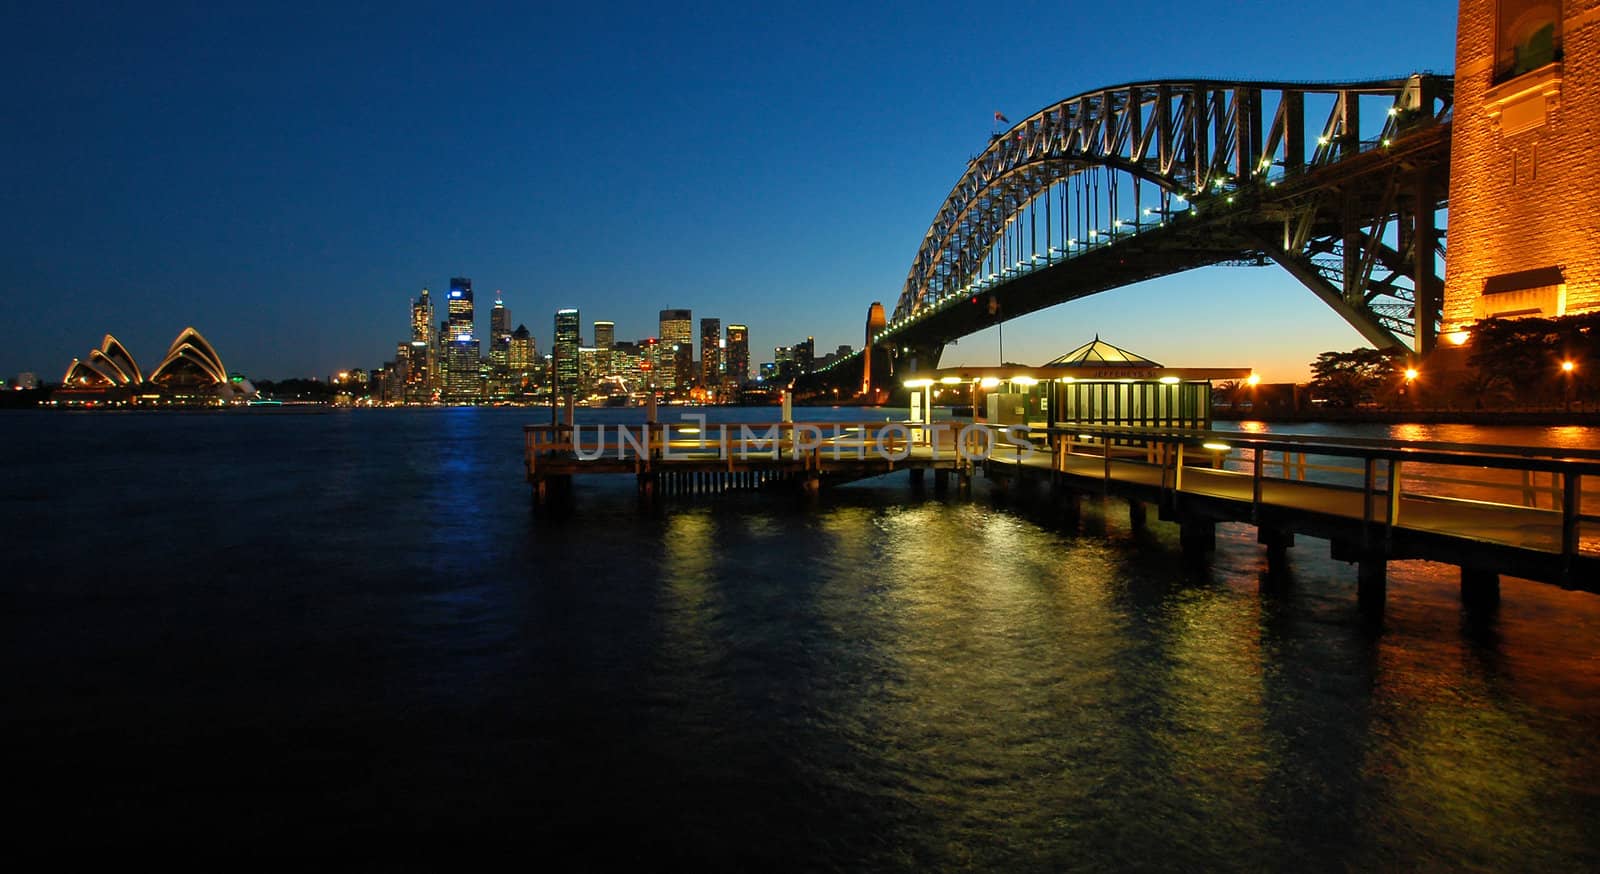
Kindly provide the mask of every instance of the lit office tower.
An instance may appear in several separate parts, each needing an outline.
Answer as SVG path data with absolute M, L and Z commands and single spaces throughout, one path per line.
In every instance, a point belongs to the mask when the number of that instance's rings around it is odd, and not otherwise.
M 430 297 L 429 289 L 423 287 L 419 298 L 412 302 L 412 334 L 411 341 L 432 342 L 434 312 Z
M 413 339 L 409 345 L 405 383 L 404 400 L 408 403 L 427 403 L 433 401 L 435 351 L 432 343 Z
M 731 324 L 727 327 L 726 340 L 726 365 L 724 369 L 726 378 L 735 385 L 742 385 L 749 377 L 749 343 L 747 326 L 740 324 Z
M 577 393 L 579 378 L 580 317 L 578 308 L 559 309 L 555 316 L 553 349 L 555 357 L 555 374 L 556 392 L 560 397 Z
M 481 346 L 474 333 L 473 297 L 470 278 L 455 277 L 450 280 L 447 309 L 448 315 L 444 340 L 444 399 L 450 403 L 472 403 L 482 398 L 482 383 L 479 360 Z
M 594 348 L 601 350 L 612 350 L 615 346 L 615 329 L 614 322 L 608 321 L 597 321 L 593 323 L 594 339 Z
M 660 311 L 659 322 L 659 338 L 664 351 L 662 356 L 666 361 L 661 369 L 660 386 L 669 390 L 687 389 L 693 382 L 692 366 L 693 356 L 692 313 L 687 309 L 665 309 Z M 672 351 L 669 356 L 665 350 Z
M 491 360 L 495 360 L 495 351 L 497 347 L 503 355 L 508 346 L 512 333 L 509 310 L 504 305 L 498 290 L 494 305 L 491 311 Z
M 446 367 L 445 398 L 447 402 L 459 404 L 474 403 L 482 399 L 483 383 L 480 367 L 480 342 L 469 334 L 462 334 L 448 341 L 446 351 Z
M 520 325 L 512 332 L 508 347 L 508 364 L 510 389 L 513 394 L 528 392 L 540 381 L 539 373 L 542 363 L 538 358 L 535 340 L 525 325 Z
M 713 391 L 721 385 L 722 358 L 721 325 L 720 319 L 703 317 L 700 321 L 700 334 L 701 352 L 699 385 Z
M 497 289 L 495 302 L 491 312 L 491 326 L 489 342 L 489 380 L 488 392 L 491 397 L 502 397 L 508 392 L 509 370 L 508 357 L 511 334 L 509 310 L 504 306 L 501 294 Z
M 423 288 L 419 298 L 412 302 L 412 325 L 411 348 L 408 357 L 408 369 L 407 382 L 409 395 L 415 395 L 416 402 L 426 401 L 438 384 L 439 367 L 436 352 L 437 337 L 434 326 L 434 309 L 428 288 Z
M 471 336 L 475 335 L 474 324 L 473 295 L 470 278 L 451 278 L 448 296 L 448 329 L 447 340 L 454 340 L 462 336 Z

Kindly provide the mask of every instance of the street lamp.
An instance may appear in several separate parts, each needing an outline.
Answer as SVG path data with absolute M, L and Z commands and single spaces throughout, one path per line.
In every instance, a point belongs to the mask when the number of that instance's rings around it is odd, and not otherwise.
M 1568 359 L 1562 361 L 1560 366 L 1563 373 L 1564 381 L 1564 405 L 1567 412 L 1571 412 L 1573 391 L 1573 381 L 1576 365 L 1572 360 Z

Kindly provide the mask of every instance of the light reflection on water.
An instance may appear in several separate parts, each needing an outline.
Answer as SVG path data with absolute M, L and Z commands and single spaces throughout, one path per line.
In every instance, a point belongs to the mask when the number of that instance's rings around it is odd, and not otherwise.
M 1352 570 L 1308 538 L 1292 549 L 1293 583 L 1283 592 L 1258 592 L 1263 559 L 1251 528 L 1223 525 L 1210 568 L 1184 570 L 1170 525 L 1132 530 L 1122 504 L 1087 501 L 1083 526 L 1069 529 L 1036 504 L 1000 501 L 980 479 L 971 501 L 916 496 L 903 476 L 836 490 L 815 504 L 775 495 L 688 500 L 642 514 L 629 481 L 581 480 L 572 517 L 533 516 L 520 467 L 521 411 L 451 410 L 268 416 L 4 416 L 7 445 L 37 463 L 5 470 L 0 507 L 34 534 L 2 589 L 12 628 L 5 763 L 15 789 L 45 812 L 70 809 L 79 835 L 177 840 L 208 830 L 240 840 L 403 835 L 424 850 L 460 839 L 541 858 L 577 847 L 597 864 L 686 860 L 705 867 L 934 868 L 1594 867 L 1600 860 L 1596 834 L 1600 598 L 1507 579 L 1500 614 L 1487 620 L 1461 614 L 1451 567 L 1395 563 L 1386 626 L 1377 634 L 1356 619 Z M 79 519 L 126 517 L 85 551 Z

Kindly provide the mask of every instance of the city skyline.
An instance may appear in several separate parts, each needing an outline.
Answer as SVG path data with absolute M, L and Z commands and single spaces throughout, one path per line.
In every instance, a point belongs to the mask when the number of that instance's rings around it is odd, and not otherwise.
M 751 346 L 765 350 L 811 334 L 824 349 L 858 341 L 869 303 L 893 304 L 938 202 L 987 140 L 994 111 L 1016 118 L 1078 91 L 1170 74 L 1328 79 L 1374 78 L 1452 67 L 1455 4 L 1436 1 L 1398 10 L 1372 3 L 1332 4 L 1286 18 L 1257 3 L 1209 11 L 1196 39 L 1165 45 L 1158 63 L 1143 53 L 1045 53 L 1033 62 L 949 76 L 950 63 L 978 52 L 955 7 L 896 10 L 626 10 L 624 28 L 601 27 L 587 10 L 521 10 L 444 18 L 404 3 L 379 21 L 340 7 L 309 20 L 262 11 L 90 10 L 69 37 L 46 6 L 23 14 L 18 31 L 37 34 L 19 48 L 7 105 L 30 126 L 4 144 L 13 173 L 0 257 L 13 304 L 0 372 L 54 372 L 106 323 L 135 348 L 159 347 L 171 322 L 203 325 L 241 371 L 271 377 L 324 374 L 352 361 L 378 362 L 392 355 L 395 327 L 386 302 L 465 273 L 527 314 L 573 306 L 617 319 L 618 336 L 648 336 L 647 314 L 674 302 L 751 325 Z M 1210 268 L 1098 295 L 1006 324 L 1006 357 L 1042 362 L 1098 332 L 1175 364 L 1255 364 L 1267 379 L 1301 378 L 1316 352 L 1361 346 L 1361 337 L 1280 269 Z M 1082 32 L 1125 26 L 1122 11 L 1045 9 L 1029 12 L 1034 32 Z M 950 347 L 950 364 L 993 359 L 999 346 L 991 330 Z M 1386 23 L 1355 42 L 1325 37 L 1335 24 L 1381 12 Z M 1195 299 L 1228 312 L 1226 331 L 1191 332 Z M 474 45 L 472 62 L 448 65 L 420 62 L 445 45 Z M 1185 5 L 1155 4 L 1152 18 L 1194 19 Z M 173 39 L 205 50 L 169 52 Z M 522 320 L 545 336 L 545 318 Z

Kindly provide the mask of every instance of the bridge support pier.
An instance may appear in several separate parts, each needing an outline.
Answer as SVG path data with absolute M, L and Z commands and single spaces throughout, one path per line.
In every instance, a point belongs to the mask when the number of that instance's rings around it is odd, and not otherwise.
M 914 492 L 919 492 L 924 488 L 926 471 L 922 468 L 912 468 L 909 472 L 910 483 Z
M 1142 501 L 1135 499 L 1130 499 L 1128 503 L 1130 524 L 1131 528 L 1137 531 L 1143 531 L 1146 526 L 1148 513 L 1146 504 Z
M 1470 609 L 1492 608 L 1499 605 L 1500 599 L 1499 573 L 1479 568 L 1463 566 L 1461 570 L 1460 590 L 1462 603 Z
M 936 496 L 943 497 L 948 493 L 950 475 L 951 471 L 944 469 L 934 470 L 934 492 Z
M 958 496 L 965 498 L 970 497 L 973 473 L 971 468 L 964 468 L 956 471 L 958 492 Z
M 819 474 L 813 471 L 805 474 L 801 482 L 801 487 L 802 493 L 808 497 L 815 498 L 820 492 L 820 478 Z

